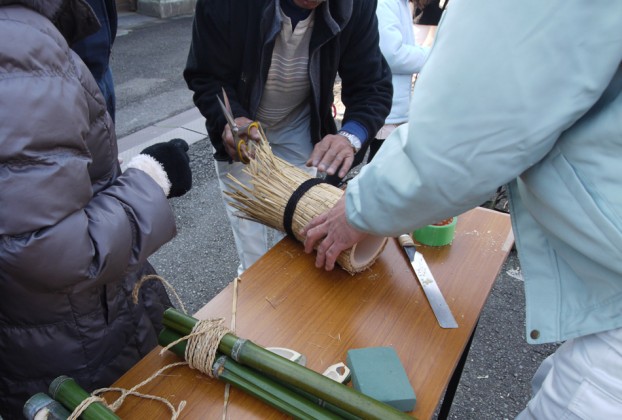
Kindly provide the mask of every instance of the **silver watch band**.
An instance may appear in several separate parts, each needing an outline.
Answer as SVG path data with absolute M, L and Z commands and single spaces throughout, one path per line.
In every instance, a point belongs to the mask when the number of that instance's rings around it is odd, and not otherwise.
M 359 151 L 361 149 L 362 143 L 360 139 L 355 135 L 351 133 L 342 130 L 338 132 L 338 134 L 344 136 L 349 141 L 353 148 L 355 152 L 355 153 Z

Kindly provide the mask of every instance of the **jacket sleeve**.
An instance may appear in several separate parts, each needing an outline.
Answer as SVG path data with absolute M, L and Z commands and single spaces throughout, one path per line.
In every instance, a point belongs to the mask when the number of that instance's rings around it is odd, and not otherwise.
M 345 106 L 344 124 L 351 120 L 357 122 L 363 126 L 367 132 L 368 140 L 374 136 L 383 124 L 390 110 L 393 92 L 391 78 L 391 71 L 379 48 L 378 24 L 375 11 L 377 4 L 375 0 L 369 1 L 354 1 L 352 17 L 347 26 L 348 38 L 343 45 L 338 70 L 342 83 L 341 99 Z
M 587 3 L 576 0 L 543 3 L 535 0 L 513 3 L 478 0 L 457 0 L 452 2 L 441 22 L 435 43 L 413 93 L 408 124 L 395 131 L 371 163 L 363 168 L 359 176 L 349 183 L 347 191 L 347 214 L 349 222 L 358 229 L 384 235 L 396 235 L 461 213 L 483 202 L 494 189 L 521 175 L 526 169 L 540 161 L 555 145 L 560 135 L 590 109 L 599 98 L 620 65 L 622 42 L 619 30 L 622 13 L 622 3 L 602 1 Z M 577 27 L 583 27 L 581 40 L 575 36 Z
M 241 107 L 237 98 L 236 88 L 242 76 L 242 61 L 244 57 L 244 53 L 241 49 L 239 42 L 247 29 L 247 24 L 242 20 L 231 16 L 246 16 L 242 13 L 234 14 L 232 2 L 228 0 L 198 0 L 196 8 L 192 31 L 192 40 L 183 76 L 190 90 L 194 92 L 193 97 L 194 103 L 205 118 L 209 137 L 218 154 L 226 155 L 221 137 L 226 121 L 215 96 L 222 96 L 222 87 L 226 90 L 233 111 L 233 115 L 250 117 L 247 111 Z M 237 3 L 237 7 L 246 7 Z
M 424 48 L 419 45 L 406 42 L 403 35 L 401 13 L 402 9 L 399 3 L 404 0 L 378 0 L 377 14 L 379 31 L 379 42 L 380 48 L 393 74 L 404 74 L 411 75 L 420 71 L 429 53 L 429 48 Z M 412 27 L 410 13 L 407 21 L 411 25 L 409 29 L 412 33 Z M 414 34 L 412 39 L 414 42 Z
M 105 111 L 105 104 L 95 82 L 84 65 L 50 26 L 47 31 L 23 27 L 20 34 L 28 48 L 4 46 L 2 52 L 13 58 L 10 76 L 0 81 L 0 163 L 0 278 L 16 280 L 23 288 L 49 291 L 80 290 L 118 280 L 174 236 L 175 228 L 172 210 L 159 186 L 145 173 L 134 169 L 120 175 L 114 131 L 110 117 Z

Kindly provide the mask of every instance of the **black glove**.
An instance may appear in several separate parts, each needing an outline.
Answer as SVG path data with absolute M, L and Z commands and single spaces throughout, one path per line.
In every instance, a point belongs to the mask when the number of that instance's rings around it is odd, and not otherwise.
M 178 197 L 183 195 L 191 189 L 192 185 L 192 174 L 189 163 L 190 159 L 187 153 L 189 146 L 185 140 L 176 138 L 167 142 L 157 143 L 146 148 L 140 153 L 151 156 L 161 164 L 165 171 L 171 184 L 171 188 L 168 197 Z

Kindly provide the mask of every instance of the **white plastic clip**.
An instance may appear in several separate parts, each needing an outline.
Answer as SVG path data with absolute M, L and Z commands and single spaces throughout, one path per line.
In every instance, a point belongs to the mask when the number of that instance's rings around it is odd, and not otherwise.
M 278 355 L 298 364 L 302 366 L 306 366 L 306 357 L 302 354 L 294 350 L 286 348 L 278 347 L 266 347 L 266 349 Z
M 350 379 L 351 371 L 344 363 L 340 362 L 330 366 L 324 371 L 323 375 L 340 383 L 347 383 Z

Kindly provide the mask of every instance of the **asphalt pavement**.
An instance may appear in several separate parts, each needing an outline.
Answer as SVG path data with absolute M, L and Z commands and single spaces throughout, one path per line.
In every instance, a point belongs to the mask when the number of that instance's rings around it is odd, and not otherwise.
M 117 96 L 117 132 L 120 154 L 125 161 L 151 143 L 184 137 L 191 145 L 189 151 L 193 175 L 193 189 L 182 197 L 169 199 L 175 213 L 178 235 L 149 259 L 161 275 L 172 284 L 189 313 L 194 313 L 234 279 L 238 263 L 231 231 L 225 216 L 225 209 L 218 187 L 209 143 L 202 118 L 193 106 L 191 93 L 186 86 L 182 76 L 191 37 L 192 16 L 158 19 L 131 13 L 121 13 L 119 19 L 119 33 L 113 49 L 112 64 Z M 450 414 L 450 419 L 512 419 L 522 410 L 530 396 L 530 379 L 541 361 L 556 349 L 556 345 L 529 346 L 525 341 L 523 283 L 517 254 L 513 250 L 497 279 L 480 319 Z M 424 393 L 426 389 L 418 389 L 416 393 Z

